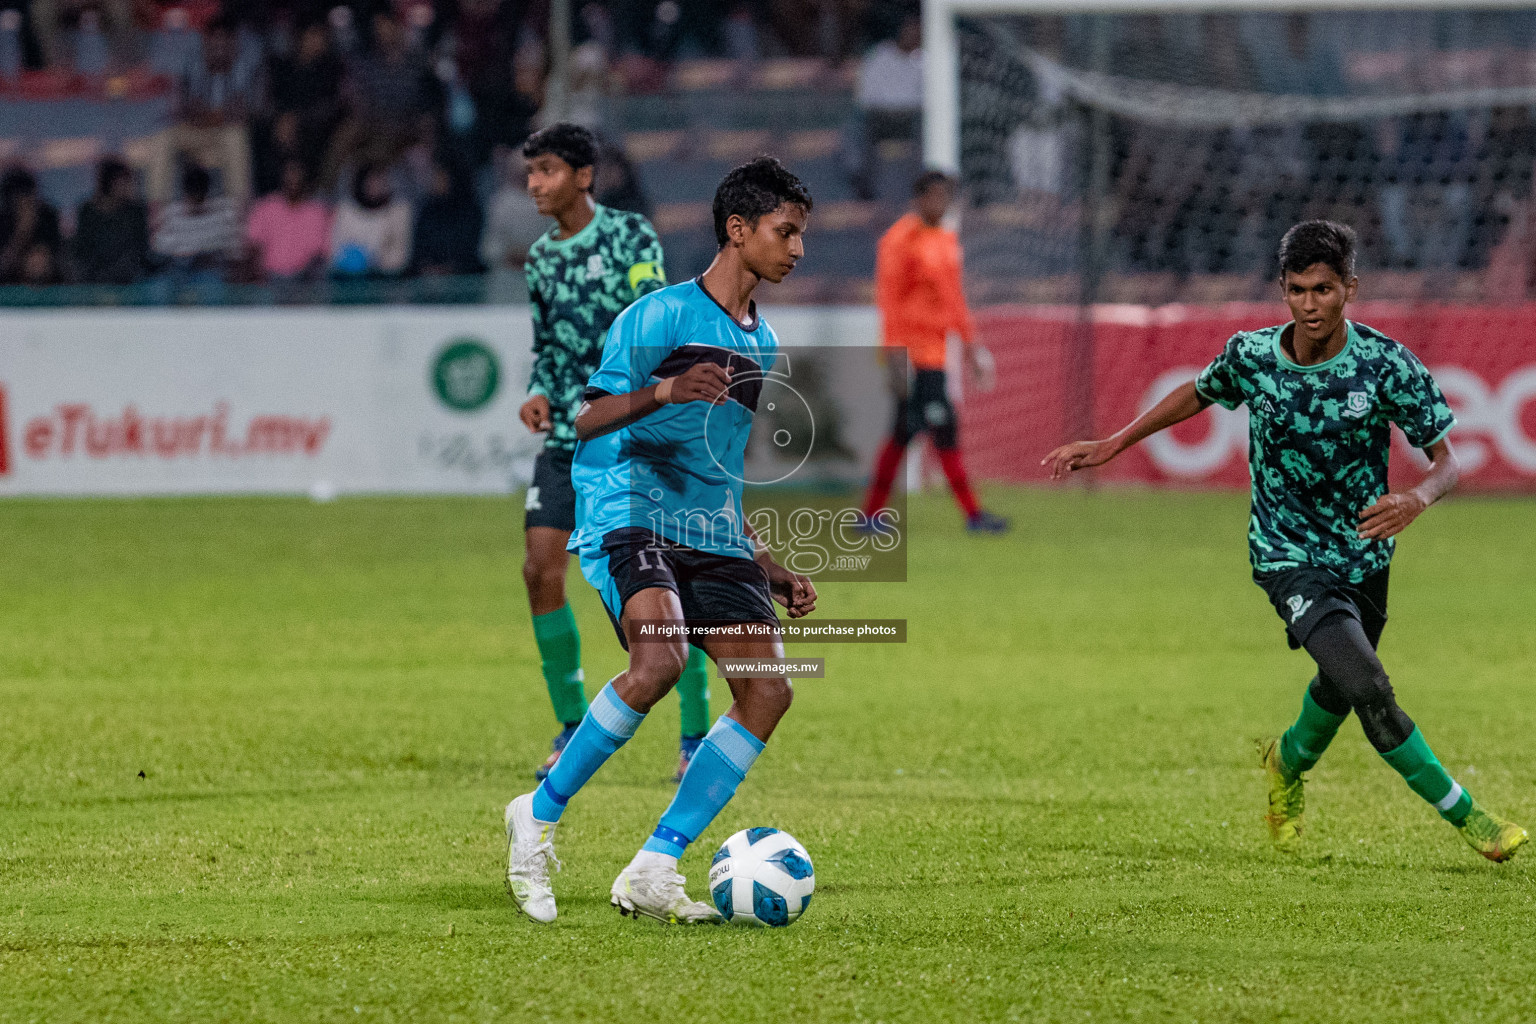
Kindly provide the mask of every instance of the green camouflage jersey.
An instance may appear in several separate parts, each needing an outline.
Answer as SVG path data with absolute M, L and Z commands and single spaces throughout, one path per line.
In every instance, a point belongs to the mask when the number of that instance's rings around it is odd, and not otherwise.
M 1391 424 L 1398 424 L 1413 447 L 1428 448 L 1444 437 L 1456 422 L 1447 400 L 1423 364 L 1403 345 L 1364 325 L 1349 323 L 1346 344 L 1339 354 L 1323 363 L 1301 367 L 1285 356 L 1280 345 L 1284 325 L 1233 335 L 1220 355 L 1203 370 L 1195 383 L 1198 396 L 1232 410 L 1245 402 L 1250 412 L 1250 465 L 1252 500 L 1249 533 L 1251 561 L 1256 572 L 1271 572 L 1303 565 L 1325 567 L 1356 583 L 1390 565 L 1396 540 L 1364 540 L 1358 537 L 1359 513 L 1386 493 Z
M 613 319 L 638 297 L 665 286 L 662 249 L 656 231 L 642 215 L 597 205 L 592 221 L 568 240 L 555 237 L 556 227 L 539 238 L 530 249 L 525 266 L 533 317 L 534 359 L 528 393 L 549 398 L 552 424 L 544 447 L 574 451 L 576 443 L 574 421 L 587 380 L 599 366 L 605 337 Z

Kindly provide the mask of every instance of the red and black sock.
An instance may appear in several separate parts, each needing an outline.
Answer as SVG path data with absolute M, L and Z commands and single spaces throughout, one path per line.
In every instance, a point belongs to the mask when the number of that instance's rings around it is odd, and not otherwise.
M 936 449 L 941 466 L 952 490 L 956 501 L 968 519 L 976 515 L 981 509 L 968 480 L 958 449 L 948 449 Z
M 865 519 L 871 519 L 880 509 L 884 508 L 905 452 L 905 445 L 899 443 L 894 439 L 888 439 L 879 455 L 864 506 Z

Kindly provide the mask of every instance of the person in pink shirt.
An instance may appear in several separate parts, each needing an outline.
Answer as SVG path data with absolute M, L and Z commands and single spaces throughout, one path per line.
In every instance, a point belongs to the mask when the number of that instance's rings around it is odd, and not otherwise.
M 263 277 L 270 280 L 306 279 L 316 277 L 323 271 L 329 256 L 331 213 L 324 204 L 310 196 L 308 171 L 302 162 L 288 159 L 282 169 L 282 189 L 259 200 L 250 211 L 245 235 L 255 252 L 256 263 Z

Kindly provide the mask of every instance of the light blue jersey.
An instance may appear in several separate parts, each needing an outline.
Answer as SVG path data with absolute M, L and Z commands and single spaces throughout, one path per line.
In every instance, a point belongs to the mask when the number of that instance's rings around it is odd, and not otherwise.
M 630 393 L 679 374 L 698 362 L 715 362 L 733 373 L 728 401 L 718 407 L 702 401 L 666 405 L 629 426 L 577 445 L 571 475 L 577 496 L 577 528 L 567 548 L 582 555 L 583 565 L 600 558 L 603 539 L 616 530 L 643 527 L 675 543 L 714 554 L 751 559 L 755 551 L 745 533 L 742 500 L 745 450 L 764 376 L 772 370 L 778 351 L 778 339 L 753 308 L 750 323 L 739 323 L 694 280 L 644 295 L 619 315 L 610 328 L 599 369 L 588 381 L 586 397 Z

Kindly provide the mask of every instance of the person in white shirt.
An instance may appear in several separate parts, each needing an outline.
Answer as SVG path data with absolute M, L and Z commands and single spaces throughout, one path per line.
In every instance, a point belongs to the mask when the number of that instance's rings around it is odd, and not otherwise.
M 920 132 L 923 89 L 921 22 L 917 16 L 909 16 L 903 20 L 895 39 L 883 41 L 871 49 L 861 61 L 856 88 L 857 117 L 850 129 L 849 172 L 855 193 L 862 199 L 875 198 L 874 171 L 875 148 L 881 141 L 916 140 Z
M 405 269 L 411 253 L 412 227 L 412 210 L 407 202 L 394 196 L 387 168 L 379 164 L 365 163 L 355 172 L 351 195 L 338 208 L 332 224 L 331 249 L 332 271 L 339 275 L 349 277 L 398 275 Z

